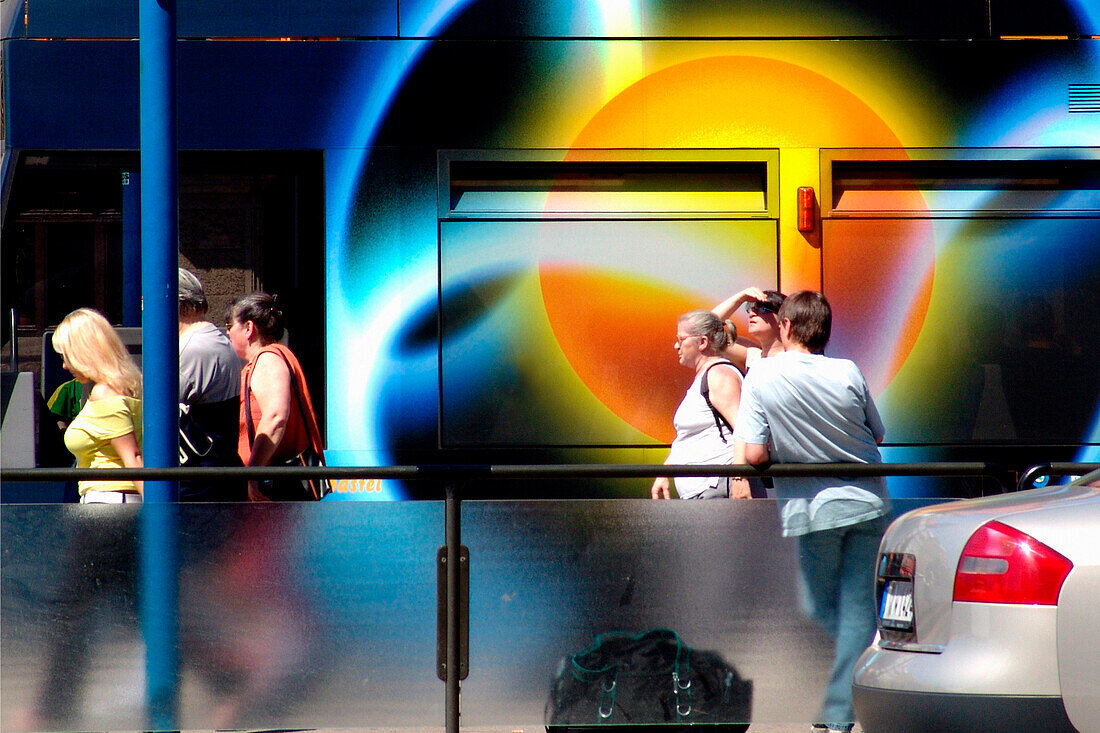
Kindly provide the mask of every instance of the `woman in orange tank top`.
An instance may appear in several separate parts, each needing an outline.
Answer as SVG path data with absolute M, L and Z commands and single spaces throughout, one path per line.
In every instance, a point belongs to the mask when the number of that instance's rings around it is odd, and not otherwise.
M 262 292 L 241 297 L 231 308 L 226 323 L 227 333 L 238 355 L 247 362 L 242 371 L 238 453 L 245 466 L 293 464 L 301 453 L 311 447 L 320 452 L 320 436 L 304 374 L 299 362 L 291 350 L 279 342 L 284 336 L 284 317 L 273 296 Z M 310 499 L 301 481 L 294 480 L 249 481 L 249 499 L 253 501 Z

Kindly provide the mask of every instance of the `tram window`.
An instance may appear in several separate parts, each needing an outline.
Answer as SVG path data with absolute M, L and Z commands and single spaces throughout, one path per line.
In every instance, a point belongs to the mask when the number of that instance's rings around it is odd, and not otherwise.
M 889 161 L 839 160 L 832 161 L 831 210 L 826 215 L 852 215 L 896 212 L 916 215 L 1000 215 L 1018 213 L 1048 213 L 1069 214 L 1100 211 L 1100 159 L 1062 160 L 920 160 Z
M 1088 441 L 1100 395 L 1100 342 L 1090 336 L 1089 327 L 1100 320 L 1100 263 L 1093 234 L 1100 218 L 1074 217 L 945 218 L 937 220 L 883 217 L 824 221 L 823 282 L 835 309 L 830 354 L 855 359 L 867 375 L 887 425 L 891 443 L 941 443 L 1076 444 Z
M 856 358 L 880 400 L 892 442 L 913 443 L 1077 444 L 1089 441 L 1100 392 L 1100 345 L 1081 328 L 1100 319 L 1100 262 L 1093 243 L 1100 218 L 1100 148 L 1046 149 L 822 150 L 823 219 L 822 283 L 834 306 L 833 353 Z
M 450 159 L 441 153 L 441 217 L 485 217 L 532 213 L 542 216 L 574 216 L 580 214 L 643 214 L 649 216 L 710 213 L 718 215 L 775 215 L 775 191 L 770 189 L 769 168 L 778 165 L 774 151 L 706 151 L 713 154 L 712 159 L 651 161 L 616 160 L 600 161 L 565 161 L 518 159 Z

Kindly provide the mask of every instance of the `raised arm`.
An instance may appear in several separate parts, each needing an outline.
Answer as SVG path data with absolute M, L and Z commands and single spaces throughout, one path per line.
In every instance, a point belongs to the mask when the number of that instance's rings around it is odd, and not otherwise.
M 766 294 L 759 288 L 754 286 L 745 289 L 733 295 L 713 308 L 712 312 L 721 319 L 725 320 L 731 317 L 742 304 L 751 301 L 762 301 L 767 299 Z
M 737 366 L 743 373 L 747 370 L 749 363 L 757 358 L 752 355 L 752 351 L 759 352 L 759 348 L 746 345 L 740 337 L 737 340 L 729 344 L 721 351 L 721 355 Z

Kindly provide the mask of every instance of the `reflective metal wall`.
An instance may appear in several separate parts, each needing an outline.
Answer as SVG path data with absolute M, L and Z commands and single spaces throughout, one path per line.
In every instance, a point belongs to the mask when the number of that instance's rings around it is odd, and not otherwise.
M 761 722 L 811 721 L 815 715 L 832 656 L 827 639 L 798 610 L 794 541 L 781 539 L 774 501 L 745 502 L 639 501 L 480 503 L 463 507 L 464 541 L 471 553 L 471 673 L 463 688 L 463 720 L 470 725 L 508 724 L 529 729 L 541 725 L 552 677 L 563 658 L 586 649 L 597 634 L 619 630 L 643 631 L 655 627 L 673 628 L 692 649 L 717 651 L 754 685 L 753 721 Z
M 669 627 L 694 649 L 715 651 L 754 684 L 753 723 L 806 723 L 814 718 L 831 660 L 830 642 L 800 611 L 794 540 L 780 538 L 775 501 L 607 501 L 469 502 L 462 504 L 463 542 L 470 550 L 470 672 L 462 687 L 462 726 L 541 730 L 552 678 L 563 658 L 586 649 L 601 632 Z M 445 685 L 436 678 L 436 553 L 445 535 L 441 502 L 341 503 L 314 505 L 196 505 L 179 507 L 181 729 L 271 728 L 442 728 Z M 137 515 L 130 506 L 0 506 L 3 540 L 0 687 L 3 730 L 140 730 L 144 725 L 145 651 L 138 622 Z
M 443 717 L 443 685 L 435 678 L 435 553 L 443 538 L 443 504 L 423 502 L 398 504 L 272 505 L 192 505 L 179 507 L 181 727 L 194 729 L 380 726 L 417 727 L 440 724 Z M 2 614 L 0 618 L 2 723 L 3 730 L 139 730 L 144 727 L 145 655 L 136 610 L 141 584 L 134 565 L 138 522 L 131 506 L 6 506 L 2 506 Z

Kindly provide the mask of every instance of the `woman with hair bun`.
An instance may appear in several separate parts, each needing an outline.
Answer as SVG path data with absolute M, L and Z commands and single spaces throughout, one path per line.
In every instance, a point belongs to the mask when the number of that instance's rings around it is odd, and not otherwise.
M 141 448 L 142 440 L 142 375 L 115 330 L 98 311 L 82 307 L 67 315 L 54 332 L 52 339 L 53 348 L 62 358 L 64 367 L 81 384 L 93 383 L 85 405 L 65 430 L 64 441 L 67 449 L 76 456 L 77 468 L 143 468 Z M 77 482 L 81 503 L 125 503 L 142 501 L 142 481 L 104 479 Z
M 736 342 L 736 328 L 731 322 L 720 320 L 712 311 L 698 310 L 683 314 L 678 320 L 675 347 L 681 365 L 693 369 L 696 376 L 673 417 L 676 433 L 666 464 L 728 464 L 732 462 L 734 446 L 732 426 L 739 407 L 742 378 L 742 369 L 724 357 L 723 352 Z M 675 484 L 680 499 L 729 498 L 729 481 L 724 477 L 676 477 Z M 657 477 L 650 489 L 653 499 L 670 499 L 668 477 Z
M 253 293 L 240 298 L 231 306 L 226 324 L 227 334 L 237 353 L 246 363 L 241 376 L 241 404 L 239 426 L 238 453 L 245 466 L 302 465 L 299 457 L 310 448 L 319 456 L 322 452 L 321 439 L 304 373 L 298 360 L 291 350 L 280 342 L 284 335 L 284 315 L 274 296 L 264 293 Z M 249 481 L 248 498 L 253 501 L 287 501 L 317 499 L 320 495 L 311 493 L 304 482 L 294 479 Z

